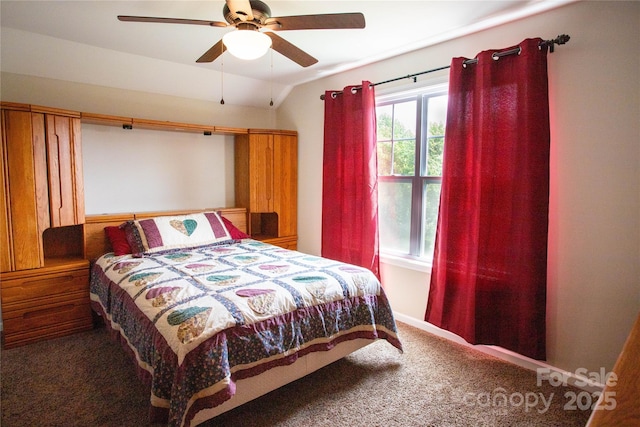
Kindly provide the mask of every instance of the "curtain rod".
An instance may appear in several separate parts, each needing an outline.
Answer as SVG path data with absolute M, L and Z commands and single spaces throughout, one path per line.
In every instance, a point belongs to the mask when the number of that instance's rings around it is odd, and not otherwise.
M 370 87 L 389 83 L 409 78 L 413 80 L 414 84 L 417 80 L 417 76 L 451 68 L 450 65 L 440 67 L 404 76 L 398 77 L 383 81 L 370 84 Z M 540 49 L 548 47 L 550 53 L 553 53 L 555 44 L 561 45 L 565 44 L 570 40 L 570 35 L 562 34 L 554 39 L 541 41 L 539 45 Z M 520 46 L 512 49 L 500 52 L 496 52 L 491 56 L 495 59 L 512 54 L 517 54 L 521 51 Z M 478 62 L 477 58 L 465 60 L 463 66 L 474 64 Z M 334 91 L 331 95 L 334 97 L 342 93 L 342 91 Z M 325 95 L 323 94 L 319 96 L 321 100 L 325 100 Z M 357 90 L 361 88 L 361 86 L 354 86 L 353 90 Z

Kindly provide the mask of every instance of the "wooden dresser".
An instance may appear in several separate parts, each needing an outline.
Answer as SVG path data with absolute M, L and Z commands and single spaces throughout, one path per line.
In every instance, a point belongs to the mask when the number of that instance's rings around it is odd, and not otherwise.
M 2 274 L 2 310 L 5 339 L 5 347 L 8 348 L 43 339 L 66 335 L 92 328 L 92 318 L 88 293 L 89 273 L 89 262 L 85 260 L 70 261 L 66 260 L 58 265 L 50 265 L 42 268 Z
M 36 340 L 64 335 L 92 328 L 92 321 L 88 290 L 89 264 L 83 257 L 82 224 L 84 220 L 84 197 L 83 188 L 80 113 L 71 111 L 19 104 L 1 103 L 1 156 L 2 193 L 0 209 L 0 271 L 4 345 L 7 348 L 32 342 Z

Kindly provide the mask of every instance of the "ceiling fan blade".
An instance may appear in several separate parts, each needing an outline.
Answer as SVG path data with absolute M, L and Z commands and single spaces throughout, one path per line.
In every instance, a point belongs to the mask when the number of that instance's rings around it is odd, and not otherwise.
M 265 32 L 264 34 L 268 35 L 272 40 L 272 49 L 295 62 L 303 67 L 308 67 L 318 62 L 318 60 L 284 39 L 272 32 Z
M 225 47 L 223 42 L 220 40 L 201 56 L 196 62 L 199 63 L 203 63 L 212 62 L 216 59 L 226 51 L 226 47 Z
M 365 28 L 365 19 L 363 13 L 337 13 L 333 14 L 305 15 L 268 18 L 265 22 L 265 26 L 275 31 L 296 30 L 319 29 L 347 29 L 356 28 L 358 29 Z
M 254 18 L 252 8 L 249 0 L 226 0 L 226 4 L 230 11 L 239 17 L 244 21 L 252 21 Z
M 118 18 L 120 21 L 131 22 L 138 22 L 161 23 L 183 24 L 200 25 L 210 26 L 217 27 L 226 27 L 229 25 L 224 22 L 189 19 L 172 18 L 154 17 L 131 16 L 119 15 Z

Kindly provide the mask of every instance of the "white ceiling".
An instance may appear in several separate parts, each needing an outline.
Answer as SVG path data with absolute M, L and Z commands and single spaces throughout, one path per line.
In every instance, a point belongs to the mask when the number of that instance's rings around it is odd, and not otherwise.
M 315 65 L 303 68 L 275 52 L 250 62 L 234 58 L 228 52 L 212 63 L 196 64 L 197 59 L 231 29 L 191 25 L 123 22 L 117 20 L 116 15 L 131 15 L 225 21 L 222 12 L 225 1 L 93 1 L 62 1 L 0 0 L 0 18 L 2 29 L 1 60 L 0 65 L 3 71 L 79 82 L 213 100 L 220 98 L 223 86 L 225 100 L 229 98 L 236 104 L 265 107 L 264 100 L 254 94 L 269 88 L 269 95 L 277 103 L 296 85 L 388 58 L 563 5 L 574 0 L 488 1 L 291 1 L 267 0 L 273 16 L 282 16 L 350 12 L 363 12 L 366 22 L 366 29 L 283 31 L 278 34 L 319 60 Z

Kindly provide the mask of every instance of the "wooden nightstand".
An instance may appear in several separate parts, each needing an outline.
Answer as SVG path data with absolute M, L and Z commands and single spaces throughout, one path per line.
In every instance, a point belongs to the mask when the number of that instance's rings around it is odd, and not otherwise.
M 91 329 L 93 325 L 89 297 L 89 262 L 85 260 L 73 260 L 65 259 L 58 262 L 50 260 L 44 268 L 3 273 L 1 277 L 1 290 L 4 343 L 6 349 L 45 339 L 57 337 Z
M 251 237 L 260 241 L 284 248 L 284 249 L 297 250 L 297 236 L 275 237 L 259 236 Z

